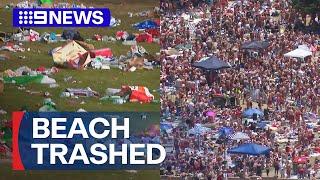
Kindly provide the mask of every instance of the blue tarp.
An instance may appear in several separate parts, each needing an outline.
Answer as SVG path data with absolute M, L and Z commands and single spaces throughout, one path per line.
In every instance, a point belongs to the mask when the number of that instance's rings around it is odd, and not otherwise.
M 270 151 L 270 148 L 266 146 L 263 146 L 258 144 L 250 143 L 246 143 L 234 148 L 228 150 L 227 152 L 231 154 L 243 154 L 256 156 L 261 155 L 268 155 Z
M 135 24 L 134 23 L 134 27 L 138 29 L 152 29 L 157 28 L 159 27 L 157 23 L 151 20 L 146 20 L 139 23 Z
M 252 118 L 251 117 L 254 115 L 252 114 L 256 114 L 260 116 L 262 116 L 265 114 L 260 110 L 255 108 L 251 108 L 249 109 L 248 109 L 243 112 L 243 116 L 246 117 Z
M 231 66 L 230 64 L 214 56 L 207 58 L 205 58 L 202 60 L 198 62 L 193 63 L 194 68 L 195 67 L 204 69 L 209 70 L 217 70 L 226 68 L 230 68 Z

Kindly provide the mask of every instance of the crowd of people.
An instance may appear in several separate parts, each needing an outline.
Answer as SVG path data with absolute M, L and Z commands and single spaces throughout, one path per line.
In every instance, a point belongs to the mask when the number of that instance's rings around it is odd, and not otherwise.
M 320 124 L 318 119 L 320 100 L 320 35 L 314 27 L 320 27 L 320 20 L 317 16 L 301 14 L 292 7 L 291 0 L 241 0 L 237 1 L 217 0 L 213 1 L 205 0 L 161 0 L 162 15 L 161 28 L 161 71 L 160 86 L 163 91 L 161 97 L 161 114 L 163 122 L 174 124 L 173 129 L 162 132 L 162 144 L 168 144 L 171 140 L 173 148 L 167 154 L 167 158 L 161 166 L 161 175 L 213 179 L 221 179 L 234 176 L 274 176 L 286 178 L 298 178 L 317 179 L 320 155 L 318 127 Z M 237 155 L 228 154 L 226 150 L 248 142 L 257 143 L 271 148 L 270 154 L 261 156 Z M 231 68 L 207 71 L 193 66 L 193 63 L 214 56 L 231 64 Z M 227 138 L 221 141 L 214 136 L 223 127 L 230 127 L 235 132 L 247 133 L 250 139 L 246 140 L 234 141 Z M 244 121 L 243 110 L 254 108 L 261 110 L 264 114 L 257 118 L 258 123 L 263 120 L 269 125 L 259 129 L 257 123 Z M 311 52 L 309 56 L 302 58 L 286 57 L 285 54 L 297 48 L 303 48 Z M 197 124 L 210 127 L 210 131 L 195 135 L 188 132 Z M 242 48 L 245 42 L 267 42 L 268 46 L 246 49 Z M 217 95 L 226 99 L 226 103 L 222 105 L 217 105 L 214 100 Z M 207 116 L 208 111 L 214 111 L 216 116 Z M 176 49 L 176 53 L 172 54 L 172 49 Z

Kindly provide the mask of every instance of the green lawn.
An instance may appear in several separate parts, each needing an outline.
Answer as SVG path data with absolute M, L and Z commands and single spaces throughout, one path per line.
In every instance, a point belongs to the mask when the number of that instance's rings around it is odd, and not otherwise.
M 159 93 L 151 91 L 159 88 L 159 82 L 160 70 L 156 69 L 151 71 L 145 70 L 138 70 L 134 72 L 122 72 L 118 69 L 104 70 L 78 70 L 62 69 L 57 74 L 50 76 L 56 80 L 60 87 L 51 89 L 48 85 L 36 84 L 29 84 L 24 87 L 29 91 L 50 92 L 51 98 L 57 105 L 58 111 L 75 111 L 80 108 L 90 111 L 148 111 L 159 112 L 159 104 L 150 104 L 128 103 L 121 105 L 115 105 L 111 103 L 100 102 L 98 98 L 81 98 L 77 99 L 65 98 L 60 97 L 61 92 L 67 87 L 78 88 L 84 88 L 89 87 L 104 96 L 106 88 L 119 88 L 123 85 L 139 85 L 148 87 L 156 98 L 159 99 Z M 12 172 L 9 164 L 0 162 L 0 180 L 5 179 L 35 179 L 39 180 L 60 179 L 75 179 L 79 180 L 90 179 L 100 180 L 101 179 L 159 179 L 159 171 L 153 170 L 138 171 L 138 173 L 132 173 L 121 171 L 89 171 L 85 172 L 75 171 L 55 172 L 41 171 L 19 172 Z M 149 18 L 146 17 L 137 17 L 129 18 L 128 12 L 135 13 L 144 10 L 151 10 L 158 5 L 159 1 L 141 0 L 96 0 L 92 1 L 84 0 L 82 2 L 90 6 L 109 7 L 113 17 L 122 19 L 121 25 L 114 28 L 77 28 L 84 39 L 91 38 L 93 34 L 98 34 L 111 36 L 115 36 L 115 32 L 119 30 L 125 30 L 133 33 L 138 32 L 130 25 Z M 31 52 L 9 53 L 11 59 L 4 61 L 0 61 L 0 74 L 7 69 L 14 70 L 21 66 L 27 66 L 31 68 L 35 68 L 42 66 L 49 68 L 53 66 L 53 62 L 52 57 L 48 55 L 48 51 L 63 44 L 64 43 L 56 43 L 48 44 L 37 42 L 23 43 L 24 48 L 30 48 Z M 0 120 L 9 119 L 12 111 L 18 110 L 22 107 L 26 107 L 30 111 L 37 111 L 42 104 L 44 97 L 40 94 L 35 94 L 31 95 L 24 90 L 18 90 L 17 85 L 5 84 L 4 92 L 0 97 L 0 108 L 8 112 L 8 115 L 0 115 Z M 3 9 L 6 4 L 12 2 L 18 2 L 18 0 L 1 0 L 0 7 L 0 31 L 13 32 L 17 30 L 12 28 L 11 19 L 11 10 Z M 121 42 L 111 43 L 90 41 L 97 48 L 101 48 L 106 47 L 111 48 L 115 56 L 125 55 L 130 50 L 130 46 L 123 46 Z M 160 50 L 159 44 L 154 44 L 140 43 L 150 54 L 154 54 Z M 44 28 L 36 28 L 35 30 L 41 33 L 46 32 L 51 32 L 62 33 L 64 29 Z M 70 76 L 79 83 L 74 83 L 64 82 L 63 78 Z M 142 129 L 151 123 L 140 123 Z M 78 0 L 74 1 L 64 0 L 62 2 L 81 2 Z M 19 59 L 18 56 L 25 56 L 25 59 Z M 159 123 L 157 118 L 153 123 Z M 84 104 L 79 103 L 84 102 Z

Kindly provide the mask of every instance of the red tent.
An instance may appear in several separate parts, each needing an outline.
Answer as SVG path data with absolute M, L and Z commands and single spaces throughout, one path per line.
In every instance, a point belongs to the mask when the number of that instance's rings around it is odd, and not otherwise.
M 104 48 L 102 49 L 94 50 L 90 51 L 90 56 L 91 58 L 95 58 L 97 56 L 101 56 L 105 57 L 110 58 L 113 56 L 112 52 L 110 48 Z
M 152 43 L 153 41 L 152 35 L 148 33 L 143 33 L 136 36 L 136 41 L 139 42 L 145 42 Z
M 158 29 L 149 29 L 145 30 L 146 32 L 152 35 L 152 37 L 160 37 L 160 30 Z
M 130 86 L 131 91 L 130 100 L 132 102 L 136 101 L 140 102 L 147 103 L 151 102 L 154 98 L 154 96 L 150 93 L 148 88 L 141 86 Z

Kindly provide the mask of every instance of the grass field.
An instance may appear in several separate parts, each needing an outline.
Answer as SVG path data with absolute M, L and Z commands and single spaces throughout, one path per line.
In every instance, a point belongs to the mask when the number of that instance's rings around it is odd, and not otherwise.
M 7 115 L 0 115 L 0 120 L 6 119 L 10 119 L 11 112 L 18 110 L 22 107 L 26 107 L 30 111 L 37 111 L 42 104 L 44 98 L 41 94 L 48 91 L 51 95 L 51 99 L 57 104 L 57 110 L 62 111 L 75 111 L 80 108 L 90 111 L 149 111 L 158 112 L 160 107 L 159 104 L 149 104 L 127 103 L 120 105 L 102 102 L 97 98 L 85 98 L 73 99 L 60 97 L 61 92 L 67 87 L 78 88 L 84 88 L 89 87 L 103 95 L 107 88 L 119 88 L 123 85 L 139 85 L 148 87 L 151 91 L 159 89 L 159 82 L 160 70 L 156 69 L 151 71 L 145 70 L 138 70 L 134 72 L 122 72 L 118 69 L 104 70 L 78 70 L 62 69 L 57 74 L 50 76 L 56 80 L 60 87 L 51 89 L 48 85 L 36 84 L 29 84 L 25 86 L 26 90 L 22 90 L 18 90 L 17 85 L 5 84 L 4 92 L 0 97 L 0 109 L 7 111 Z M 119 30 L 125 30 L 129 32 L 138 32 L 130 25 L 149 18 L 146 17 L 137 17 L 129 18 L 128 12 L 136 13 L 145 10 L 151 10 L 158 5 L 159 1 L 143 0 L 92 0 L 74 1 L 65 0 L 62 2 L 72 2 L 83 3 L 89 6 L 101 7 L 101 6 L 110 8 L 113 17 L 121 19 L 121 25 L 114 28 L 77 28 L 84 39 L 91 38 L 93 34 L 98 34 L 111 36 L 115 36 L 115 32 Z M 11 170 L 10 163 L 0 162 L 0 180 L 5 179 L 35 179 L 39 180 L 43 179 L 47 180 L 54 179 L 75 179 L 79 180 L 90 179 L 100 180 L 101 179 L 159 179 L 159 171 L 153 170 L 138 171 L 137 173 L 132 173 L 121 171 L 90 171 L 84 172 L 76 171 L 56 172 L 58 171 L 49 172 L 45 171 L 13 172 Z M 53 62 L 52 57 L 48 55 L 48 51 L 63 44 L 64 43 L 56 43 L 48 44 L 37 42 L 23 43 L 24 48 L 30 48 L 31 52 L 8 53 L 10 56 L 10 60 L 0 61 L 0 73 L 8 69 L 14 70 L 19 67 L 24 66 L 35 68 L 42 66 L 49 68 L 53 66 Z M 13 32 L 17 30 L 12 28 L 11 18 L 11 11 L 3 8 L 7 3 L 15 3 L 20 2 L 17 0 L 1 0 L 0 5 L 0 31 Z M 113 54 L 116 56 L 125 55 L 130 50 L 130 46 L 123 46 L 121 42 L 111 43 L 90 41 L 97 48 L 107 47 L 112 49 Z M 150 44 L 144 43 L 140 43 L 149 53 L 154 54 L 160 50 L 160 46 L 154 43 Z M 62 33 L 64 29 L 44 28 L 35 28 L 39 33 L 48 32 Z M 73 83 L 64 82 L 63 78 L 70 76 L 79 83 Z M 26 91 L 43 92 L 37 95 L 27 93 Z M 149 123 L 140 123 L 142 129 L 146 127 Z M 152 92 L 158 100 L 159 98 L 159 92 Z M 18 56 L 25 56 L 25 59 L 19 59 Z M 158 123 L 157 120 L 152 123 Z M 79 103 L 84 102 L 84 104 Z

